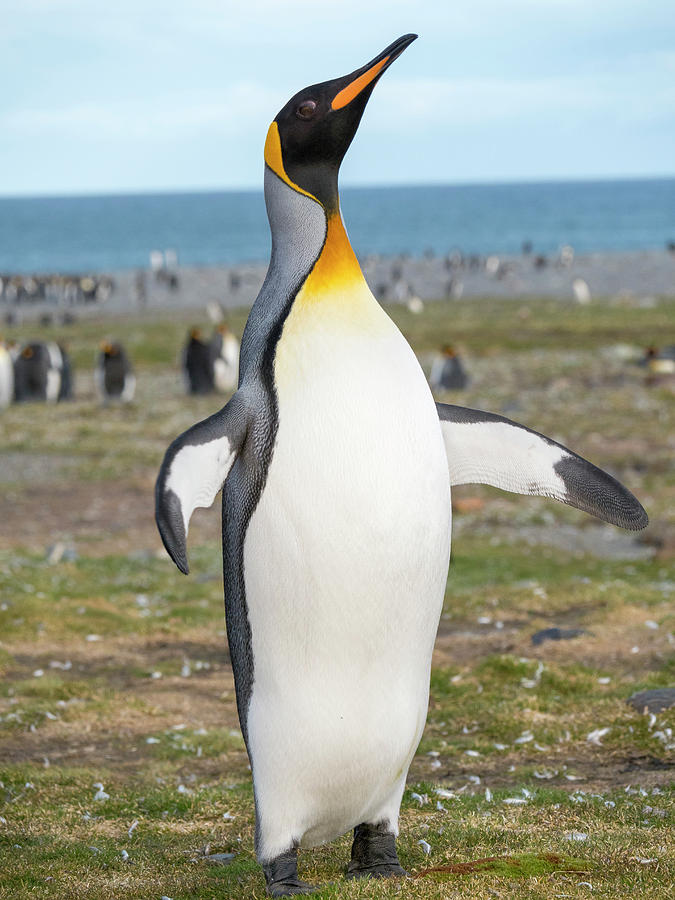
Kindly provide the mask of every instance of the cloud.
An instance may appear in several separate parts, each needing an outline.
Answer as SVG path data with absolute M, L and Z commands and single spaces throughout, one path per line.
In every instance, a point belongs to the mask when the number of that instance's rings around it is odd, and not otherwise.
M 262 85 L 250 82 L 237 82 L 215 96 L 207 94 L 166 94 L 149 101 L 145 99 L 120 100 L 102 105 L 90 102 L 55 107 L 12 110 L 0 118 L 0 127 L 6 138 L 45 139 L 64 139 L 84 142 L 105 140 L 161 142 L 178 138 L 196 138 L 205 133 L 217 138 L 246 136 L 255 133 L 264 134 L 279 105 L 277 93 Z
M 378 93 L 369 114 L 373 127 L 389 132 L 417 128 L 431 129 L 444 123 L 451 128 L 482 126 L 497 129 L 506 123 L 513 125 L 526 120 L 533 125 L 546 119 L 566 117 L 570 122 L 583 123 L 591 117 L 616 118 L 626 125 L 649 120 L 675 108 L 675 80 L 671 77 L 675 66 L 675 54 L 663 54 L 647 77 L 641 59 L 635 59 L 635 68 L 642 68 L 642 79 L 636 79 L 633 67 L 619 74 L 549 77 L 525 79 L 475 78 L 436 79 L 424 78 L 382 82 L 377 89 Z
M 0 80 L 13 88 L 0 94 L 0 132 L 3 141 L 4 177 L 11 184 L 74 189 L 89 171 L 89 182 L 110 189 L 132 183 L 139 188 L 161 157 L 163 186 L 181 186 L 233 177 L 229 184 L 258 184 L 261 148 L 269 121 L 292 94 L 304 85 L 343 73 L 365 62 L 396 36 L 412 29 L 422 36 L 378 86 L 348 161 L 358 181 L 390 179 L 398 172 L 395 150 L 414 160 L 423 180 L 451 170 L 445 160 L 451 154 L 453 177 L 494 178 L 514 170 L 574 175 L 591 171 L 672 171 L 675 57 L 670 40 L 675 13 L 672 0 L 595 0 L 428 0 L 413 7 L 408 0 L 246 0 L 119 0 L 112 4 L 94 4 L 89 0 L 4 0 Z M 383 138 L 393 150 L 383 158 Z

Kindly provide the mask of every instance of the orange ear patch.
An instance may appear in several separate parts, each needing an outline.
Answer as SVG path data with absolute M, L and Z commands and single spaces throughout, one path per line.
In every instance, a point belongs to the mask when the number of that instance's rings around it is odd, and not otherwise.
M 381 60 L 339 92 L 333 100 L 331 106 L 334 110 L 342 108 L 347 105 L 378 75 L 389 59 L 389 55 Z
M 288 177 L 283 164 L 283 160 L 280 136 L 277 123 L 274 120 L 269 127 L 265 143 L 264 152 L 264 159 L 267 166 L 283 181 L 296 191 L 315 200 L 314 196 L 300 187 Z

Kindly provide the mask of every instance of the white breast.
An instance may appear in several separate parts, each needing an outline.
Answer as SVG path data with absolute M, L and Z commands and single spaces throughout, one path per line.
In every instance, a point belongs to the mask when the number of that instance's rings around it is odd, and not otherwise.
M 450 542 L 450 494 L 447 462 L 435 406 L 422 372 L 409 346 L 379 306 L 373 305 L 363 321 L 350 322 L 341 309 L 305 311 L 301 328 L 291 321 L 278 346 L 275 370 L 280 428 L 265 487 L 245 540 L 244 569 L 254 660 L 254 679 L 248 726 L 263 842 L 272 853 L 276 833 L 292 827 L 297 840 L 312 843 L 331 839 L 385 806 L 398 792 L 422 732 L 426 714 L 430 660 L 445 586 Z
M 9 406 L 13 400 L 14 378 L 13 361 L 8 350 L 0 344 L 0 409 Z

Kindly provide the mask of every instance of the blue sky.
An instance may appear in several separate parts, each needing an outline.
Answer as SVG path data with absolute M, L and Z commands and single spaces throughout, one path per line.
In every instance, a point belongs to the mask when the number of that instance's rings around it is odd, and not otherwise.
M 435 2 L 388 0 L 185 0 L 181 3 L 129 0 L 103 4 L 84 0 L 2 0 L 0 24 L 0 195 L 259 187 L 261 183 L 262 147 L 268 124 L 290 96 L 305 85 L 342 75 L 365 63 L 399 35 L 414 30 L 421 35 L 385 75 L 373 95 L 355 141 L 343 166 L 342 183 L 352 185 L 549 179 L 675 174 L 675 2 L 671 0 L 466 0 Z

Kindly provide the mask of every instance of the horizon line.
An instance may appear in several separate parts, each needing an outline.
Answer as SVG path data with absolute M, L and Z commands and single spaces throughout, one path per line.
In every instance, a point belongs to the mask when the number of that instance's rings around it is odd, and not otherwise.
M 531 177 L 440 182 L 440 181 L 375 184 L 358 183 L 342 185 L 340 190 L 384 190 L 414 188 L 483 187 L 599 183 L 675 180 L 675 173 L 662 174 L 627 174 L 615 176 L 597 175 Z M 124 197 L 211 194 L 232 193 L 263 193 L 262 187 L 241 186 L 237 187 L 221 187 L 195 187 L 108 189 L 96 189 L 92 191 L 20 193 L 0 193 L 0 200 L 87 199 L 101 199 L 109 197 Z

